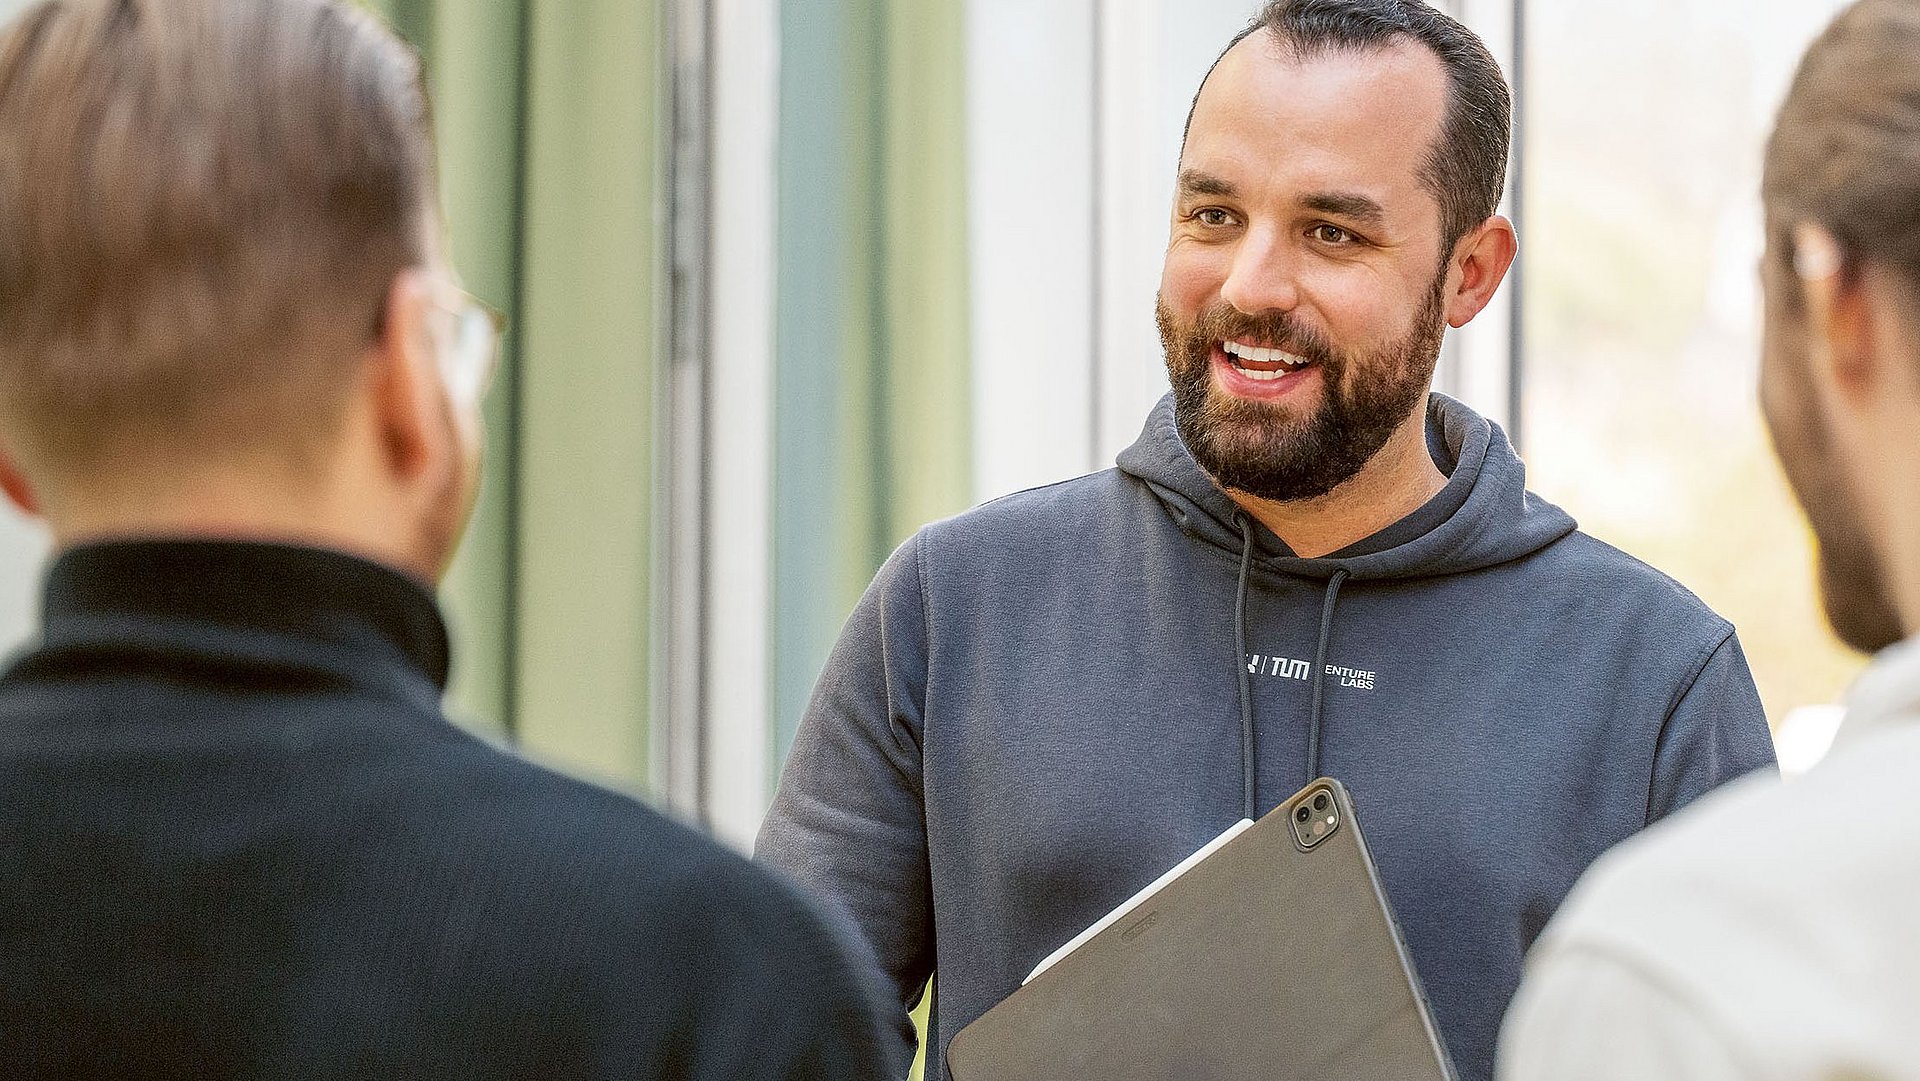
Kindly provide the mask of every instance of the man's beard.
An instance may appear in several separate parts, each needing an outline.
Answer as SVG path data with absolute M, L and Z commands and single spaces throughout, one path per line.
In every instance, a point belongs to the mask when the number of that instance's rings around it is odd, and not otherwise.
M 1272 501 L 1295 501 L 1323 496 L 1356 475 L 1379 451 L 1428 395 L 1442 342 L 1445 270 L 1437 277 L 1405 338 L 1365 355 L 1336 351 L 1320 333 L 1280 311 L 1248 316 L 1221 302 L 1206 308 L 1191 326 L 1181 327 L 1162 299 L 1157 303 L 1156 315 L 1174 394 L 1175 419 L 1180 436 L 1201 467 L 1222 487 Z M 1235 339 L 1279 349 L 1312 362 L 1319 372 L 1323 399 L 1312 416 L 1296 416 L 1294 407 L 1240 399 L 1214 387 L 1211 354 L 1214 343 Z
M 1848 646 L 1871 655 L 1901 640 L 1906 635 L 1886 585 L 1866 521 L 1852 494 L 1834 439 L 1818 410 L 1816 389 L 1805 367 L 1804 346 L 1770 340 L 1781 333 L 1779 313 L 1771 311 L 1765 362 L 1769 384 L 1762 394 L 1763 411 L 1776 454 L 1793 491 L 1815 533 L 1822 605 L 1835 634 Z
M 1871 655 L 1902 640 L 1906 636 L 1898 615 L 1884 587 L 1878 561 L 1848 501 L 1837 499 L 1833 515 L 1817 516 L 1811 506 L 1807 507 L 1817 540 L 1821 595 L 1827 619 L 1842 643 Z

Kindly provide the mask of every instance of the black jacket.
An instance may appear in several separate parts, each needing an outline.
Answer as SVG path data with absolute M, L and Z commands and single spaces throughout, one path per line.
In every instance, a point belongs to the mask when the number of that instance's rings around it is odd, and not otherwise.
M 446 632 L 431 597 L 410 579 L 357 558 L 316 550 L 254 544 L 142 543 L 79 548 L 58 559 L 48 581 L 43 642 L 0 679 L 0 1077 L 858 1078 L 905 1074 L 884 1061 L 870 983 L 792 888 L 634 801 L 528 764 L 448 724 L 439 707 L 449 659 Z

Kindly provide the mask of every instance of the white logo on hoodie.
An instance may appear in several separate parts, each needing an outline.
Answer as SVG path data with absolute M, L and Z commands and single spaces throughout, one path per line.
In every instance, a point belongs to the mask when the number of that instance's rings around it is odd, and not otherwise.
M 1274 677 L 1303 681 L 1310 679 L 1313 668 L 1311 662 L 1274 655 L 1254 654 L 1249 657 L 1247 670 L 1250 675 Z M 1374 671 L 1353 669 L 1345 666 L 1330 664 L 1325 667 L 1325 675 L 1339 678 L 1340 686 L 1366 690 L 1375 690 L 1377 676 Z

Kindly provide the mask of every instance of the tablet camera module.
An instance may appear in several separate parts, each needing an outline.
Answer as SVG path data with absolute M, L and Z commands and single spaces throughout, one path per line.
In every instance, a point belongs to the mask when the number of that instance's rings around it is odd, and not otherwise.
M 1329 790 L 1321 789 L 1302 797 L 1293 810 L 1290 820 L 1297 842 L 1304 848 L 1311 849 L 1336 832 L 1340 823 L 1340 811 Z

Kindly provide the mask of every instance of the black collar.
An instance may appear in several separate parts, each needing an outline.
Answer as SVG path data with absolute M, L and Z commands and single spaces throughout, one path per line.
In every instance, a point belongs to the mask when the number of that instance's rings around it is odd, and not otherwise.
M 335 551 L 267 543 L 210 541 L 138 541 L 81 546 L 65 552 L 53 564 L 46 583 L 42 645 L 18 664 L 14 676 L 57 676 L 123 666 L 147 674 L 247 676 L 272 682 L 278 677 L 395 695 L 435 711 L 448 679 L 449 637 L 433 596 L 415 580 L 384 566 Z

